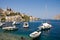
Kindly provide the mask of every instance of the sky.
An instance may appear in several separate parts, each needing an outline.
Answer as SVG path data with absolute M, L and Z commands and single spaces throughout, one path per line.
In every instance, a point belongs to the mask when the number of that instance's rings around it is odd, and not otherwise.
M 53 17 L 60 14 L 60 0 L 0 0 L 0 8 L 5 9 L 8 7 L 9 8 L 11 8 L 16 11 L 27 14 L 28 15 L 36 17 L 43 19 L 53 19 Z

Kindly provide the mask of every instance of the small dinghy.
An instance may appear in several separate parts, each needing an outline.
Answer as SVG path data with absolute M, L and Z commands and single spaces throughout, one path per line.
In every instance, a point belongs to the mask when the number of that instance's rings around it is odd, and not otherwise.
M 24 22 L 23 26 L 24 28 L 28 28 L 29 26 L 28 22 Z
M 29 35 L 31 38 L 35 38 L 39 37 L 39 36 L 41 33 L 41 31 L 35 31 Z

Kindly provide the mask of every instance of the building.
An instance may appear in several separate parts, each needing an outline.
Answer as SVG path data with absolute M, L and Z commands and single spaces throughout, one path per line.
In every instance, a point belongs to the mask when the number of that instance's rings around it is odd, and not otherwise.
M 6 18 L 6 21 L 10 22 L 17 21 L 21 21 L 22 19 L 20 15 L 17 15 L 13 16 L 8 16 L 4 17 Z

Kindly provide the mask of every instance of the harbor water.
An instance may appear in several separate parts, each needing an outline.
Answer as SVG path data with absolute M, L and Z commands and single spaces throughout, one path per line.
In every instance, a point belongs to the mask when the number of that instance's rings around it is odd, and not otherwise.
M 29 24 L 29 28 L 23 28 L 23 22 L 21 22 L 18 24 L 14 26 L 18 27 L 18 30 L 12 31 L 5 31 L 0 28 L 0 40 L 21 40 L 21 37 L 24 37 L 24 40 L 60 40 L 60 20 L 41 20 L 33 22 L 28 22 Z M 41 23 L 43 23 L 47 22 L 52 25 L 52 28 L 48 30 L 42 31 L 40 32 L 42 32 L 40 36 L 38 38 L 34 39 L 33 39 L 28 35 L 31 33 L 39 29 L 37 28 L 43 24 Z M 10 23 L 6 22 L 7 26 L 8 25 L 10 24 L 11 25 Z

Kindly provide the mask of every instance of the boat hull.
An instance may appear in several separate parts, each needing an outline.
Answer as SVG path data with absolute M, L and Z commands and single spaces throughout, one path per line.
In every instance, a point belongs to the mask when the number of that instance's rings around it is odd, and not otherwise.
M 32 38 L 36 38 L 40 36 L 41 32 L 35 33 L 34 32 L 30 34 L 31 39 Z
M 9 31 L 14 31 L 19 29 L 16 28 L 12 28 L 14 29 L 9 28 L 11 29 L 4 29 L 2 30 Z
M 29 26 L 28 22 L 24 22 L 23 26 L 24 28 L 28 28 Z
M 7 31 L 12 30 L 17 30 L 18 28 L 14 26 L 12 27 L 2 27 L 3 30 L 9 30 Z
M 52 28 L 44 28 L 46 29 L 41 29 L 41 31 L 50 30 Z

